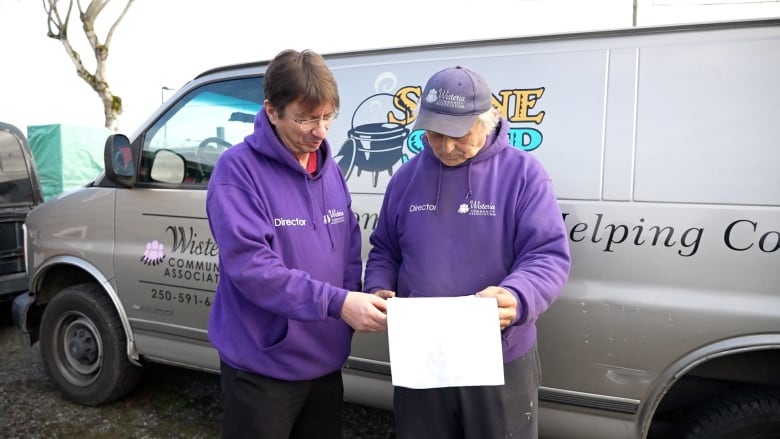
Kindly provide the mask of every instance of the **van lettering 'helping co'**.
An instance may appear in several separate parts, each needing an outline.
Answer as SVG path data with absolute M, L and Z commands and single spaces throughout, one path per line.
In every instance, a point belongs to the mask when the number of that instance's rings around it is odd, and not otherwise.
M 584 241 L 588 239 L 592 243 L 603 243 L 602 252 L 614 252 L 616 247 L 625 243 L 637 246 L 662 246 L 668 248 L 678 248 L 677 254 L 684 257 L 692 256 L 696 254 L 702 239 L 704 229 L 700 227 L 678 228 L 668 225 L 647 225 L 644 218 L 639 218 L 638 223 L 633 225 L 609 223 L 604 220 L 604 214 L 596 213 L 592 222 L 581 221 L 569 226 L 569 239 L 575 243 Z M 772 253 L 780 251 L 780 231 L 773 230 L 763 231 L 757 221 L 745 219 L 740 219 L 730 222 L 725 228 L 723 234 L 723 243 L 728 249 L 736 251 L 746 251 L 754 249 L 764 253 Z M 569 217 L 569 213 L 563 213 L 564 221 Z

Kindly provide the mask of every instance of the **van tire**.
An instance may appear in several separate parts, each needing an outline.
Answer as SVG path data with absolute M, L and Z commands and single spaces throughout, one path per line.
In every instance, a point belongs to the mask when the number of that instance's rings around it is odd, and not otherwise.
M 96 406 L 116 400 L 128 394 L 141 379 L 141 369 L 130 362 L 127 353 L 127 339 L 111 300 L 97 284 L 88 283 L 67 287 L 55 296 L 44 310 L 40 330 L 40 347 L 43 363 L 48 375 L 66 399 L 83 405 Z
M 719 398 L 692 412 L 685 429 L 684 439 L 745 439 L 777 438 L 780 430 L 780 389 L 766 388 L 752 388 L 737 391 L 726 396 Z

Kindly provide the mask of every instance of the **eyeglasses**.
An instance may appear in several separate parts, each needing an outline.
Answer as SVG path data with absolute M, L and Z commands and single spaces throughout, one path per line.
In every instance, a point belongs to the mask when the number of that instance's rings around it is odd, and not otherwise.
M 313 129 L 318 126 L 319 126 L 320 122 L 324 122 L 326 129 L 329 129 L 332 122 L 337 118 L 338 114 L 337 112 L 327 115 L 320 118 L 316 118 L 303 120 L 299 119 L 292 119 L 295 123 L 299 125 L 300 129 L 304 131 L 308 131 Z

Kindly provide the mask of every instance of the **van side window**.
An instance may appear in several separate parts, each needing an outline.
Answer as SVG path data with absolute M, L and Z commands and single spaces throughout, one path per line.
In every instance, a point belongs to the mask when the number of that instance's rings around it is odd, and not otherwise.
M 139 183 L 155 183 L 151 170 L 157 151 L 165 149 L 184 157 L 185 165 L 184 176 L 182 184 L 205 188 L 216 161 L 220 154 L 233 145 L 242 141 L 244 137 L 253 131 L 254 116 L 261 109 L 264 98 L 262 77 L 255 76 L 209 83 L 192 91 L 179 99 L 145 132 L 139 179 Z

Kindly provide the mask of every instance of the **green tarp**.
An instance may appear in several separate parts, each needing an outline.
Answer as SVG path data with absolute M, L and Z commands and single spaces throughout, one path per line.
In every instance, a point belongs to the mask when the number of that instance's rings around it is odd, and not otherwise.
M 27 126 L 27 138 L 34 158 L 42 189 L 44 200 L 48 200 L 60 194 L 84 185 L 94 179 L 103 169 L 103 151 L 106 138 L 109 134 L 109 130 L 102 128 L 90 128 L 70 125 L 54 124 L 52 125 Z

